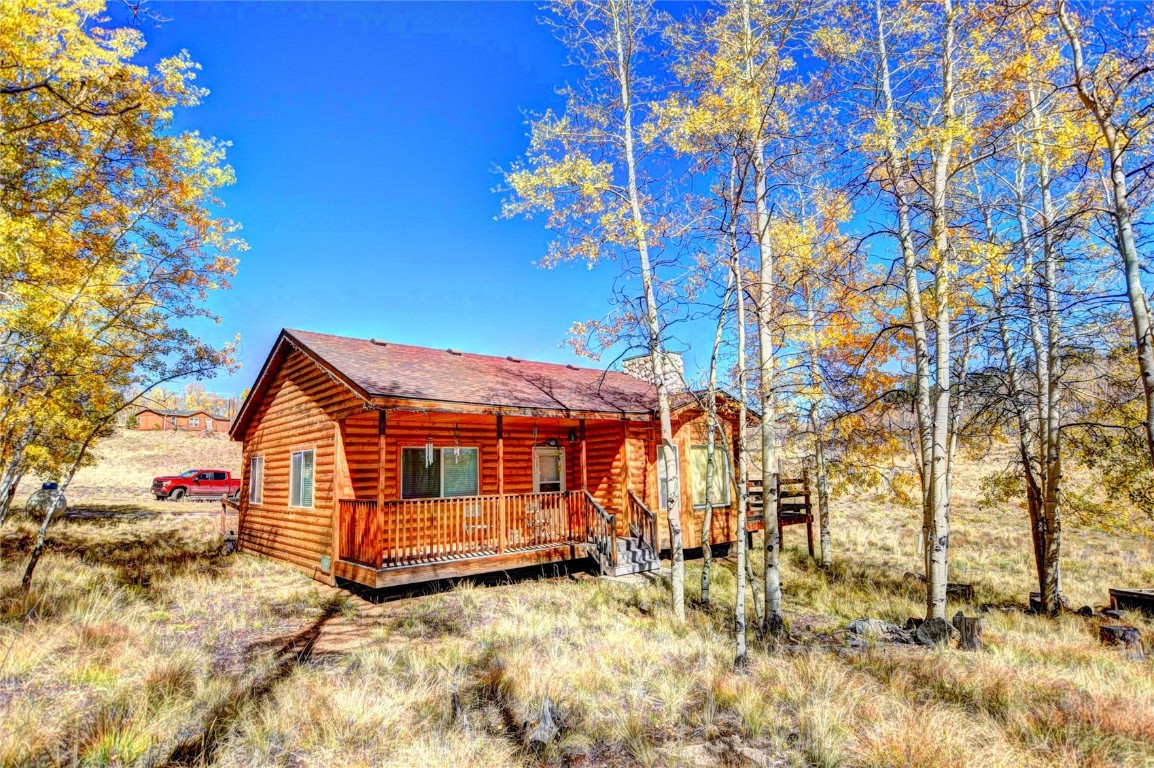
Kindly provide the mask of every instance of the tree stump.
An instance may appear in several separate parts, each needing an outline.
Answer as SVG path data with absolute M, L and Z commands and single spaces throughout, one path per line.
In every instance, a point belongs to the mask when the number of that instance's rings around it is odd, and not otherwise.
M 1099 638 L 1104 644 L 1121 646 L 1124 650 L 1127 657 L 1139 660 L 1146 658 L 1142 647 L 1140 631 L 1136 627 L 1125 625 L 1101 625 L 1099 629 Z
M 981 635 L 981 619 L 977 617 L 965 617 L 962 612 L 958 612 L 953 618 L 952 625 L 958 630 L 960 647 L 964 650 L 981 650 L 982 646 Z
M 914 632 L 914 638 L 916 642 L 924 646 L 931 647 L 948 645 L 951 637 L 958 632 L 947 620 L 939 618 L 931 618 L 921 623 Z

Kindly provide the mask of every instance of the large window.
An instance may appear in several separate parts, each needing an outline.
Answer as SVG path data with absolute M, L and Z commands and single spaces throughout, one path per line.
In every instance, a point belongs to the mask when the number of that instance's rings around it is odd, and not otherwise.
M 424 448 L 402 448 L 402 479 L 401 496 L 406 499 L 448 497 L 474 496 L 479 494 L 478 448 L 451 447 L 428 450 Z
M 290 484 L 290 507 L 310 508 L 313 506 L 314 486 L 314 450 L 306 450 L 297 452 L 291 453 Z
M 730 492 L 728 454 L 723 445 L 715 445 L 714 450 L 713 474 L 710 495 L 710 504 L 715 507 L 730 505 Z M 708 471 L 709 445 L 692 445 L 690 451 L 691 479 L 694 507 L 702 507 L 706 506 L 706 484 Z
M 191 428 L 199 428 L 200 424 L 200 420 L 199 417 L 190 417 L 189 424 Z
M 658 453 L 657 468 L 659 503 L 659 509 L 668 509 L 669 486 L 669 482 L 665 472 L 665 462 L 663 461 L 664 451 L 664 446 L 658 446 Z M 676 464 L 678 461 L 678 450 L 677 446 L 672 446 L 672 461 Z
M 250 459 L 249 480 L 249 504 L 258 504 L 262 503 L 263 489 L 264 461 L 264 456 L 255 456 Z

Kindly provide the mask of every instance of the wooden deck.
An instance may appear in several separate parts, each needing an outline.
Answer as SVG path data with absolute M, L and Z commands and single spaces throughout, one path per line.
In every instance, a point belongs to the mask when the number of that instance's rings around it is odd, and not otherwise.
M 333 575 L 368 585 L 384 586 L 482 573 L 594 556 L 605 567 L 617 567 L 616 517 L 606 512 L 586 491 L 418 499 L 392 499 L 380 504 L 371 500 L 339 499 L 339 555 Z M 630 509 L 630 525 L 647 541 L 656 541 L 655 518 L 637 499 Z
M 375 569 L 362 565 L 341 560 L 334 564 L 334 576 L 375 588 L 390 587 L 443 579 L 460 578 L 520 568 L 581 559 L 593 556 L 593 547 L 583 542 L 574 542 L 569 544 L 540 546 L 502 553 L 452 557 L 419 563 Z

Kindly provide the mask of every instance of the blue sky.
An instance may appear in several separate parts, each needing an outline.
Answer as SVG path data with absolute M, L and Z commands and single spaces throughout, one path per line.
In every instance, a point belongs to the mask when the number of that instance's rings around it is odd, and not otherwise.
M 233 142 L 229 156 L 238 180 L 224 192 L 225 214 L 241 223 L 250 251 L 243 253 L 232 290 L 214 295 L 210 307 L 224 319 L 220 325 L 196 329 L 215 342 L 242 335 L 241 372 L 205 382 L 211 391 L 239 391 L 250 384 L 281 326 L 561 362 L 577 359 L 559 346 L 572 322 L 605 314 L 614 265 L 590 270 L 579 264 L 545 271 L 535 266 L 550 239 L 541 222 L 494 220 L 500 209 L 496 169 L 518 157 L 527 145 L 523 111 L 562 106 L 554 88 L 575 73 L 564 65 L 564 52 L 548 31 L 536 23 L 537 9 L 530 3 L 393 3 L 153 2 L 150 7 L 167 20 L 157 28 L 146 22 L 147 61 L 185 49 L 203 68 L 199 81 L 212 92 L 201 106 L 181 113 L 178 125 Z

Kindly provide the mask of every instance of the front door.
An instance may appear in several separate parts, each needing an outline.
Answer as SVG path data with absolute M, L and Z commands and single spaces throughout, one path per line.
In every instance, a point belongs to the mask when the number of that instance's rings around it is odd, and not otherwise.
M 538 446 L 534 448 L 533 465 L 534 492 L 561 492 L 565 490 L 565 456 L 563 447 Z

